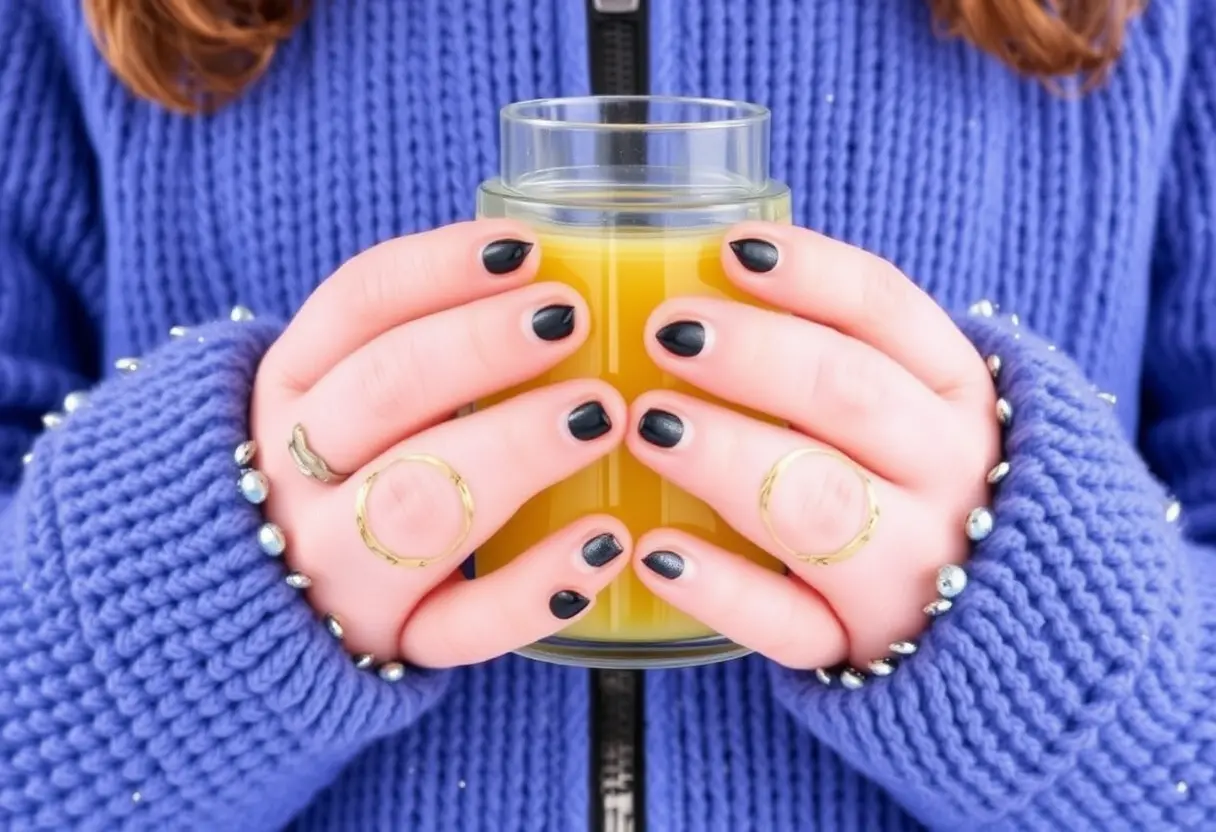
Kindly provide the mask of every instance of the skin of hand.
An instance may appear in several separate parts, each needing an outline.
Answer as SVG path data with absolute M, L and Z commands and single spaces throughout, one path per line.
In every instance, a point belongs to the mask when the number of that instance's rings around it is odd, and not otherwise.
M 924 606 L 935 597 L 935 575 L 942 565 L 963 563 L 970 549 L 963 525 L 970 509 L 987 504 L 986 472 L 999 460 L 1000 440 L 992 378 L 981 356 L 941 308 L 893 265 L 869 253 L 801 228 L 750 222 L 731 230 L 722 248 L 722 263 L 731 282 L 758 300 L 758 306 L 701 297 L 672 298 L 653 312 L 647 327 L 647 351 L 658 365 L 715 397 L 776 418 L 769 424 L 674 391 L 650 391 L 631 404 L 628 450 L 659 474 L 709 504 L 725 521 L 784 564 L 785 572 L 772 571 L 675 529 L 650 530 L 634 546 L 633 567 L 652 591 L 729 638 L 793 669 L 812 669 L 847 661 L 856 666 L 887 655 L 890 642 L 917 637 L 925 625 Z M 863 468 L 871 480 L 880 514 L 873 536 L 854 556 L 838 564 L 812 565 L 790 554 L 835 552 L 860 531 L 867 515 L 865 485 L 849 463 L 821 454 L 805 455 L 790 463 L 773 488 L 770 503 L 771 532 L 762 515 L 759 496 L 766 474 L 784 455 L 798 448 L 834 449 Z
M 533 232 L 513 221 L 488 220 L 463 223 L 382 243 L 352 258 L 316 289 L 261 362 L 254 386 L 251 423 L 261 468 L 273 484 L 265 513 L 285 533 L 288 566 L 313 578 L 308 598 L 315 609 L 339 617 L 348 650 L 429 667 L 451 667 L 490 659 L 557 632 L 591 607 L 596 594 L 629 564 L 633 544 L 623 524 L 608 516 L 588 516 L 558 531 L 498 571 L 470 581 L 460 573 L 461 555 L 474 550 L 532 496 L 618 447 L 627 431 L 627 405 L 613 388 L 598 380 L 573 380 L 528 392 L 460 418 L 451 418 L 466 405 L 537 376 L 567 357 L 584 342 L 591 324 L 586 304 L 573 289 L 562 284 L 533 282 L 541 253 Z M 355 521 L 356 495 L 369 474 L 381 472 L 367 498 L 368 525 L 384 545 L 405 557 L 436 558 L 460 539 L 464 516 L 460 493 L 442 469 L 425 463 L 389 464 L 412 453 L 438 457 L 463 476 L 476 510 L 460 551 L 418 567 L 394 566 L 365 548 Z M 309 447 L 346 480 L 326 484 L 303 476 L 287 449 L 296 424 L 304 426 Z

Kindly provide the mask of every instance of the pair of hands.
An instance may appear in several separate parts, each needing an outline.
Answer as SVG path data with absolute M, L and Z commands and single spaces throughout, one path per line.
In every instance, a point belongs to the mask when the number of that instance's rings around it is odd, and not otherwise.
M 938 567 L 966 559 L 965 516 L 988 499 L 985 473 L 999 457 L 992 379 L 979 354 L 938 305 L 884 260 L 806 230 L 754 222 L 730 230 L 721 258 L 729 279 L 760 302 L 789 314 L 711 298 L 676 297 L 654 310 L 647 327 L 647 352 L 662 368 L 721 399 L 773 416 L 789 427 L 776 426 L 672 391 L 652 391 L 629 404 L 606 382 L 579 379 L 535 390 L 462 418 L 451 418 L 465 405 L 535 377 L 565 359 L 585 341 L 591 322 L 585 301 L 568 285 L 532 282 L 542 253 L 526 226 L 497 220 L 459 224 L 383 243 L 349 261 L 315 291 L 260 365 L 253 396 L 252 425 L 261 467 L 274 484 L 266 514 L 285 531 L 289 566 L 313 578 L 312 605 L 340 617 L 349 649 L 432 668 L 471 664 L 507 653 L 563 629 L 624 568 L 633 568 L 656 594 L 731 639 L 793 669 L 883 657 L 890 642 L 919 635 Z M 356 494 L 366 478 L 403 454 L 430 454 L 447 462 L 465 478 L 478 510 L 462 548 L 471 552 L 500 528 L 525 501 L 623 444 L 644 464 L 713 507 L 729 524 L 789 566 L 779 574 L 676 530 L 653 530 L 636 542 L 615 518 L 590 515 L 560 530 L 498 571 L 472 581 L 460 575 L 458 555 L 422 568 L 394 568 L 365 550 L 354 517 Z M 445 550 L 462 531 L 462 506 L 443 472 L 424 465 L 395 465 L 383 471 L 367 503 L 376 534 L 391 550 L 428 557 Z M 769 528 L 758 507 L 762 480 L 778 458 L 805 447 L 835 449 L 868 471 L 882 516 L 873 537 L 854 558 L 831 566 L 809 565 L 788 552 L 832 552 L 854 536 L 865 519 L 865 493 L 854 469 L 826 455 L 807 456 L 792 464 L 771 496 Z M 294 424 L 305 425 L 310 447 L 347 480 L 327 485 L 299 475 L 286 447 Z

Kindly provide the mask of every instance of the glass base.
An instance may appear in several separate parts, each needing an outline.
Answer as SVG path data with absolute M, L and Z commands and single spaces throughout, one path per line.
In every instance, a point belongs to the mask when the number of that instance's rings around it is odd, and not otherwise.
M 555 636 L 516 651 L 517 655 L 547 663 L 592 669 L 631 670 L 671 669 L 718 663 L 743 657 L 753 652 L 720 636 L 714 636 L 670 642 L 599 642 Z

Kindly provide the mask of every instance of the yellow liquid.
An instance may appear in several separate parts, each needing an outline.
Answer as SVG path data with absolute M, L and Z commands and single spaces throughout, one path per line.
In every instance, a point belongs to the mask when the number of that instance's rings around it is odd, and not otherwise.
M 568 379 L 598 377 L 610 382 L 629 402 L 650 389 L 675 389 L 712 401 L 712 397 L 658 369 L 644 349 L 644 327 L 651 312 L 663 300 L 684 294 L 749 300 L 726 279 L 719 258 L 722 233 L 609 229 L 577 235 L 540 232 L 540 278 L 572 285 L 589 303 L 592 318 L 590 338 L 578 352 L 542 377 L 493 398 L 494 402 L 529 389 Z M 476 552 L 476 573 L 485 574 L 510 560 L 551 533 L 590 513 L 608 513 L 624 522 L 635 539 L 654 528 L 675 527 L 777 570 L 779 564 L 728 526 L 706 504 L 661 479 L 623 448 L 540 494 L 524 505 L 508 524 Z M 566 637 L 597 641 L 674 641 L 713 635 L 710 629 L 652 595 L 630 569 L 599 595 L 592 610 L 561 633 Z

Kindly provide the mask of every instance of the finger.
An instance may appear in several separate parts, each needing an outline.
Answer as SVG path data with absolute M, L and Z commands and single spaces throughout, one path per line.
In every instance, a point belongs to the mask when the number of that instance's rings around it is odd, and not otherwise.
M 792 316 L 718 299 L 685 297 L 663 303 L 648 322 L 646 345 L 651 358 L 661 367 L 716 396 L 783 419 L 802 431 L 840 450 L 888 479 L 908 483 L 941 477 L 942 459 L 965 445 L 954 410 L 905 369 L 869 345 L 824 326 Z
M 397 648 L 396 638 L 409 610 L 491 535 L 529 498 L 608 453 L 621 442 L 626 414 L 625 403 L 614 389 L 601 381 L 571 381 L 525 393 L 483 411 L 438 425 L 397 445 L 359 470 L 345 483 L 325 490 L 321 499 L 284 504 L 283 511 L 298 513 L 287 518 L 288 528 L 299 529 L 295 557 L 299 569 L 314 579 L 314 607 L 340 611 L 356 604 L 393 611 L 397 618 L 365 634 L 370 643 L 361 649 L 381 655 Z M 393 565 L 367 548 L 356 521 L 357 497 L 370 476 L 376 475 L 365 496 L 364 514 L 368 528 L 382 546 L 404 560 L 427 560 L 426 566 Z M 467 494 L 453 482 L 450 472 L 460 475 Z
M 344 264 L 313 292 L 266 356 L 260 369 L 280 380 L 280 386 L 299 392 L 306 390 L 349 353 L 395 326 L 475 299 L 507 291 L 533 279 L 539 260 L 534 233 L 521 223 L 507 220 L 483 220 L 454 224 L 423 233 L 396 238 L 367 249 Z
M 857 468 L 836 456 L 803 456 L 790 463 L 773 486 L 766 512 L 761 510 L 761 488 L 776 463 L 798 448 L 830 449 L 808 437 L 680 394 L 663 392 L 643 395 L 633 405 L 633 423 L 639 427 L 627 436 L 628 449 L 644 464 L 713 508 L 731 527 L 785 563 L 792 573 L 825 597 L 847 629 L 852 649 L 876 658 L 890 641 L 917 634 L 923 626 L 922 607 L 932 599 L 935 571 L 944 561 L 961 562 L 967 549 L 961 531 L 964 508 L 955 517 L 936 500 L 923 503 L 910 492 L 872 473 L 868 474 L 879 515 L 870 538 L 851 558 L 826 566 L 814 565 L 806 557 L 837 552 L 865 528 L 871 503 Z M 679 440 L 664 448 L 677 433 Z
M 639 541 L 633 563 L 640 580 L 659 597 L 738 644 L 755 651 L 791 669 L 811 669 L 841 663 L 848 655 L 848 636 L 825 599 L 795 577 L 774 572 L 685 533 L 672 530 L 650 532 Z
M 605 516 L 585 518 L 552 535 L 498 570 L 478 579 L 452 581 L 436 589 L 420 603 L 408 620 L 401 638 L 401 654 L 414 665 L 439 668 L 471 664 L 495 658 L 558 632 L 583 616 L 594 604 L 595 597 L 628 565 L 632 544 L 627 531 L 621 522 Z
M 299 423 L 305 426 L 309 447 L 337 471 L 350 471 L 361 467 L 391 445 L 484 396 L 530 379 L 569 356 L 586 339 L 590 318 L 584 301 L 574 290 L 561 284 L 548 283 L 531 285 L 428 316 L 386 332 L 348 356 L 318 382 L 292 408 Z
M 955 399 L 985 385 L 986 371 L 976 350 L 937 303 L 892 264 L 868 252 L 805 229 L 777 224 L 753 222 L 739 225 L 729 233 L 722 249 L 722 261 L 727 274 L 737 285 L 762 300 L 866 342 L 886 354 L 942 396 Z

